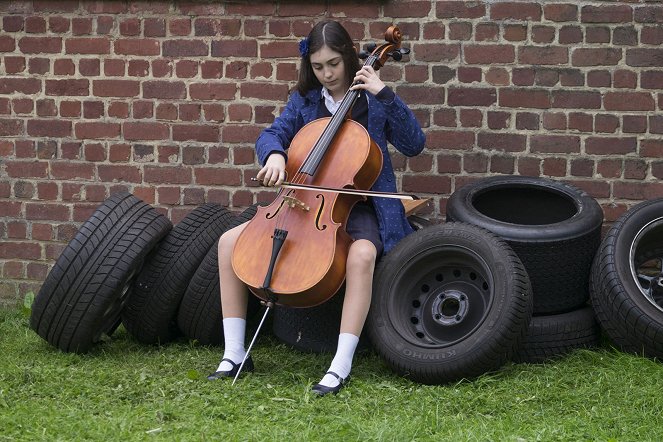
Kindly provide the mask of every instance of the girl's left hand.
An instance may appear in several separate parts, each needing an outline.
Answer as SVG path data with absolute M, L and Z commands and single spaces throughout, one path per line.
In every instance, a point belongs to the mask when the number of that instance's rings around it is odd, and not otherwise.
M 360 81 L 361 83 L 351 87 L 352 90 L 362 89 L 367 91 L 374 95 L 380 92 L 385 86 L 378 76 L 375 70 L 370 66 L 363 66 L 356 74 L 353 81 L 354 82 Z

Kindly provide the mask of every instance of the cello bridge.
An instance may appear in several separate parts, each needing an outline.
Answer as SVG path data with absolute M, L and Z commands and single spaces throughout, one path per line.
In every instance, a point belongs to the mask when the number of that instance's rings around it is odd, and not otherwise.
M 285 195 L 283 198 L 286 204 L 291 208 L 297 208 L 301 209 L 306 212 L 310 211 L 310 207 L 308 206 L 300 200 L 294 197 Z

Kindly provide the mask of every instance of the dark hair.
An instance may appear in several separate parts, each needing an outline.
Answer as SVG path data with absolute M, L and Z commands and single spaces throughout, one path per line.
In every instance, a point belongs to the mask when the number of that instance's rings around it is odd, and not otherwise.
M 325 46 L 341 54 L 344 63 L 348 85 L 351 84 L 356 72 L 360 69 L 358 57 L 351 38 L 346 29 L 339 23 L 335 21 L 323 21 L 318 23 L 313 27 L 308 36 L 308 51 L 306 55 L 302 57 L 298 82 L 295 87 L 302 96 L 313 89 L 320 88 L 321 84 L 316 77 L 313 71 L 310 60 L 310 55 Z

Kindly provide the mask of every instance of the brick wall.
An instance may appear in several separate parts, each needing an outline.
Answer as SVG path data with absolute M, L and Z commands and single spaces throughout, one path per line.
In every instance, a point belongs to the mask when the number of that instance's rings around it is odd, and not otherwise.
M 663 5 L 651 2 L 437 1 L 355 2 L 114 2 L 65 0 L 0 2 L 0 304 L 15 303 L 27 290 L 36 290 L 62 249 L 98 204 L 116 190 L 125 189 L 165 211 L 175 222 L 194 206 L 207 201 L 239 208 L 271 196 L 247 182 L 258 171 L 252 146 L 260 130 L 273 121 L 295 81 L 298 61 L 297 42 L 319 18 L 334 17 L 343 22 L 357 42 L 379 41 L 390 22 L 398 23 L 412 52 L 403 62 L 385 65 L 381 75 L 414 110 L 428 136 L 426 151 L 413 159 L 394 154 L 401 189 L 434 199 L 427 217 L 441 219 L 448 196 L 464 183 L 494 174 L 516 174 L 551 177 L 577 184 L 599 200 L 609 222 L 638 201 L 663 195 L 663 139 L 663 92 Z

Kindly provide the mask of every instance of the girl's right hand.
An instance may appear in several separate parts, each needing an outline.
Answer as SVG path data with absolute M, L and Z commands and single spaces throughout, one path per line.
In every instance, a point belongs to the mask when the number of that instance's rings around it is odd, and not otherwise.
M 266 186 L 270 186 L 280 185 L 285 179 L 285 168 L 286 162 L 284 156 L 278 153 L 272 153 L 268 157 L 264 167 L 259 171 L 256 177 L 260 181 Z

